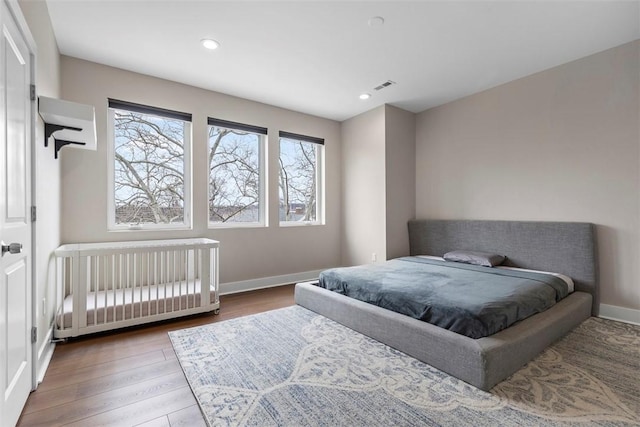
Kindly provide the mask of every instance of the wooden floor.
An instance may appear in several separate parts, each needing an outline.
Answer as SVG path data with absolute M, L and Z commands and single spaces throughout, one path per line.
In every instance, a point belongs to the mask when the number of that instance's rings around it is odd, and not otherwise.
M 77 339 L 57 346 L 43 382 L 30 396 L 19 421 L 18 426 L 97 426 L 102 425 L 125 426 L 205 426 L 204 421 L 172 348 L 167 332 L 229 319 L 293 305 L 293 285 L 279 287 L 225 296 L 221 296 L 221 311 L 219 315 L 200 315 L 93 337 Z

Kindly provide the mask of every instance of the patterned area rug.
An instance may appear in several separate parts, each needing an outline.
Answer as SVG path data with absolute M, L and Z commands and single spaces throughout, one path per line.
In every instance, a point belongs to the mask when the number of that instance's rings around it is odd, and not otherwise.
M 566 337 L 489 392 L 484 392 L 404 354 L 299 306 L 287 308 L 170 333 L 171 340 L 187 378 L 209 425 L 214 426 L 455 426 L 640 425 L 640 327 L 596 318 L 589 319 Z

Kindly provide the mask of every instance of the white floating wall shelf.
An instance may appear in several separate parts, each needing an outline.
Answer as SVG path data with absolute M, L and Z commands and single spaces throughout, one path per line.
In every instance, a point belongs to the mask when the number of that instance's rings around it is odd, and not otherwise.
M 54 156 L 58 159 L 58 152 L 64 145 L 71 145 L 72 147 L 90 150 L 97 150 L 97 144 L 95 118 L 95 110 L 93 106 L 41 96 L 40 95 L 38 104 L 39 113 L 45 124 L 45 138 L 44 143 L 47 147 L 49 139 L 52 135 L 55 142 L 55 151 Z

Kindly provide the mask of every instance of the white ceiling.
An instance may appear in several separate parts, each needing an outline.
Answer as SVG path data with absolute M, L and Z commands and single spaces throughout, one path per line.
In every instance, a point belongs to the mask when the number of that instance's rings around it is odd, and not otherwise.
M 271 1 L 93 0 L 46 0 L 61 54 L 80 58 L 335 120 L 343 120 L 386 103 L 417 112 L 640 38 L 640 1 L 295 1 L 275 2 Z M 222 44 L 216 51 L 207 51 L 198 42 L 203 38 L 214 38 Z M 379 15 L 386 21 L 382 27 L 370 27 L 367 20 Z M 372 89 L 388 79 L 398 83 L 378 92 Z M 363 92 L 372 93 L 371 99 L 362 102 L 357 96 Z

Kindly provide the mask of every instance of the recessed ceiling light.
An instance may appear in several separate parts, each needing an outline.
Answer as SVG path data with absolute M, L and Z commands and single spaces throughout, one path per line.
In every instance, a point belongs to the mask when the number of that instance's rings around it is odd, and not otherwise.
M 368 21 L 368 25 L 371 27 L 379 27 L 383 25 L 384 25 L 384 18 L 379 16 L 377 16 L 370 18 Z
M 217 49 L 220 45 L 220 43 L 212 39 L 203 39 L 202 38 L 201 43 L 205 48 L 212 50 Z
M 358 97 L 362 100 L 366 100 L 370 98 L 372 96 L 368 93 L 363 93 Z

